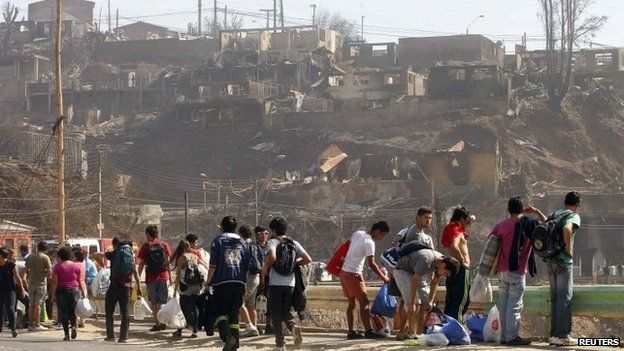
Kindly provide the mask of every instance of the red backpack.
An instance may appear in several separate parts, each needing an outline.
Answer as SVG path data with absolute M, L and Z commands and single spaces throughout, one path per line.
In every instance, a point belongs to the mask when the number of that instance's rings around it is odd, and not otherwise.
M 350 246 L 351 241 L 352 240 L 348 239 L 339 246 L 331 259 L 328 263 L 326 269 L 329 273 L 335 276 L 339 277 L 342 270 L 343 265 Z

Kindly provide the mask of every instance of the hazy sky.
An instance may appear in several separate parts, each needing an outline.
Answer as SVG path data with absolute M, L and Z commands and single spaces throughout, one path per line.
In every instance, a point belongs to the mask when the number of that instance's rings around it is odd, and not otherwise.
M 472 25 L 470 32 L 476 34 L 484 34 L 494 40 L 503 40 L 511 51 L 524 32 L 528 34 L 530 47 L 540 49 L 543 45 L 541 25 L 537 17 L 538 7 L 537 0 L 284 0 L 286 21 L 290 24 L 302 24 L 311 23 L 312 10 L 310 4 L 315 3 L 320 8 L 339 13 L 360 23 L 361 15 L 365 16 L 365 36 L 368 41 L 396 41 L 398 37 L 423 36 L 464 33 L 468 24 L 479 15 L 485 15 Z M 186 29 L 188 22 L 197 23 L 197 0 L 111 0 L 114 27 L 114 11 L 119 8 L 121 17 L 120 24 L 126 24 L 138 19 L 180 30 Z M 609 20 L 593 42 L 617 46 L 624 46 L 624 0 L 596 0 L 594 5 L 590 10 L 593 14 L 609 16 Z M 257 17 L 245 17 L 245 26 L 264 27 L 266 22 L 258 10 L 262 8 L 272 8 L 273 4 L 272 0 L 218 0 L 218 8 L 226 6 L 231 10 L 241 13 L 248 13 Z M 100 8 L 102 8 L 103 28 L 107 28 L 107 0 L 96 0 L 95 19 L 99 18 Z M 213 10 L 213 0 L 202 0 L 206 17 Z M 13 0 L 25 14 L 29 0 Z M 219 13 L 220 20 L 224 14 Z

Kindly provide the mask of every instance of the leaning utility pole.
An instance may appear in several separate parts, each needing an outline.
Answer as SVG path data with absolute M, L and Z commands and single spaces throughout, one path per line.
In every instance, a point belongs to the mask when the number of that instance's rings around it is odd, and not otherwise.
M 54 127 L 57 138 L 57 158 L 58 202 L 59 207 L 58 212 L 59 229 L 58 238 L 59 246 L 63 245 L 65 241 L 65 194 L 64 163 L 64 124 L 62 87 L 61 64 L 61 14 L 62 0 L 56 0 L 55 50 L 55 74 L 56 82 L 55 86 L 56 94 L 56 111 L 57 119 Z
M 202 0 L 198 0 L 198 37 L 201 37 L 202 35 Z
M 317 5 L 315 4 L 311 4 L 310 7 L 312 7 L 313 11 L 312 18 L 312 25 L 316 25 L 316 19 L 315 21 L 316 15 L 316 11 Z

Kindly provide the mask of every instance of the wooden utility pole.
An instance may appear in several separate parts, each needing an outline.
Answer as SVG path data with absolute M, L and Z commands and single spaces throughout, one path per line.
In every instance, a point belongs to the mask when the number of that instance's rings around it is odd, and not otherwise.
M 273 30 L 275 34 L 277 31 L 277 0 L 273 0 Z
M 361 17 L 361 42 L 363 45 L 364 41 L 364 20 L 365 16 L 363 14 Z
M 57 158 L 58 202 L 59 207 L 58 210 L 59 237 L 58 238 L 59 246 L 63 245 L 65 241 L 65 190 L 64 167 L 64 115 L 62 89 L 61 60 L 61 38 L 62 0 L 56 0 L 55 52 L 55 74 L 56 82 L 55 86 L 56 94 L 56 113 L 57 117 L 55 127 L 55 131 L 57 138 Z
M 116 16 L 115 29 L 117 30 L 119 26 L 119 9 L 116 9 Z
M 316 19 L 315 21 L 316 14 L 316 10 L 317 6 L 318 5 L 314 4 L 309 5 L 311 6 L 313 10 L 312 19 L 312 25 L 316 25 Z
M 261 12 L 265 12 L 266 14 L 266 26 L 267 30 L 270 30 L 270 15 L 273 10 L 271 9 L 262 9 L 258 10 Z
M 257 226 L 259 225 L 259 221 L 258 200 L 258 183 L 257 179 L 254 180 L 255 198 L 255 225 Z
M 111 5 L 110 0 L 108 2 L 108 32 L 110 33 L 112 30 L 112 26 L 111 9 Z
M 285 25 L 284 22 L 284 7 L 283 0 L 280 0 L 280 22 L 282 33 L 284 30 Z
M 185 225 L 185 234 L 188 235 L 189 233 L 189 197 L 188 192 L 185 192 L 184 197 L 185 207 L 184 211 Z
M 198 0 L 198 37 L 201 37 L 202 35 L 202 0 Z
M 224 20 L 223 29 L 226 30 L 227 30 L 227 15 L 228 9 L 227 11 L 227 6 L 225 6 L 224 9 Z
M 213 37 L 217 38 L 216 37 L 217 33 L 217 0 L 214 0 L 213 15 L 213 21 L 212 25 Z
M 103 231 L 104 227 L 102 217 L 102 173 L 101 156 L 99 152 L 98 153 L 98 206 L 98 217 L 99 219 L 97 227 L 99 236 L 99 238 L 103 238 Z

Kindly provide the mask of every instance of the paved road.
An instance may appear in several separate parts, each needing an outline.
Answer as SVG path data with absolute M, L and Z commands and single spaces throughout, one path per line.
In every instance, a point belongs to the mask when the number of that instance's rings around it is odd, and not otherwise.
M 103 321 L 96 321 L 83 329 L 79 329 L 78 340 L 67 342 L 62 341 L 62 331 L 58 330 L 30 333 L 23 332 L 17 338 L 13 338 L 6 331 L 0 335 L 0 351 L 138 351 L 168 349 L 177 351 L 188 350 L 219 350 L 223 347 L 216 337 L 208 338 L 202 332 L 197 339 L 170 340 L 170 331 L 159 333 L 148 333 L 149 324 L 131 324 L 131 338 L 129 343 L 125 344 L 104 341 Z M 304 350 L 421 350 L 505 350 L 509 348 L 496 345 L 476 345 L 456 347 L 416 347 L 406 348 L 403 344 L 392 339 L 376 342 L 363 341 L 355 343 L 346 340 L 343 334 L 304 333 Z M 243 339 L 241 350 L 271 350 L 273 346 L 273 337 L 259 337 Z M 546 350 L 550 349 L 547 344 L 541 343 L 530 347 L 522 348 L 514 348 L 514 350 Z M 559 348 L 559 350 L 614 350 L 606 348 Z

